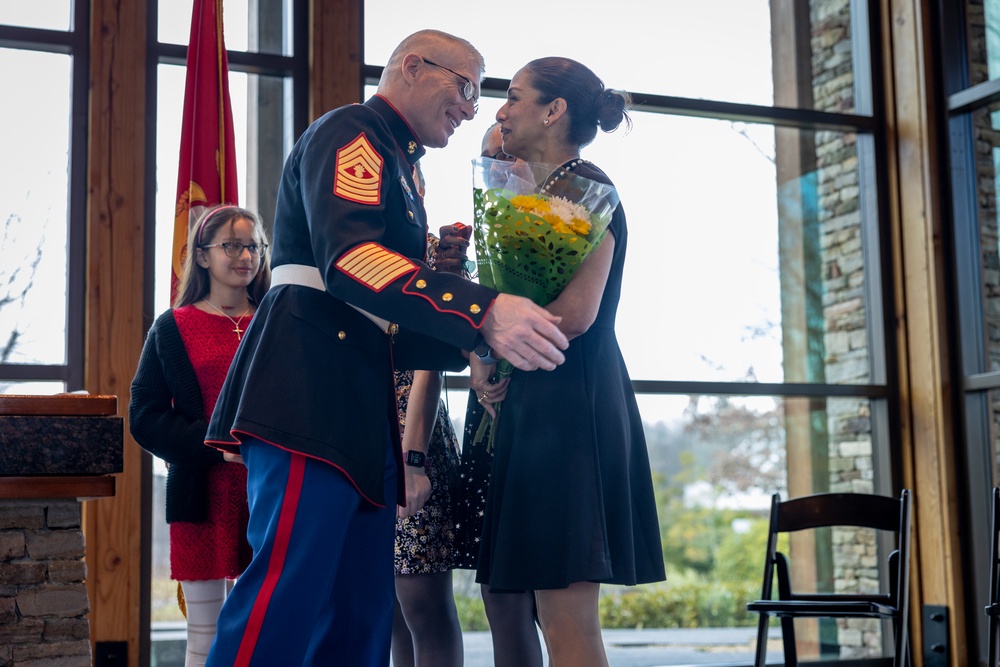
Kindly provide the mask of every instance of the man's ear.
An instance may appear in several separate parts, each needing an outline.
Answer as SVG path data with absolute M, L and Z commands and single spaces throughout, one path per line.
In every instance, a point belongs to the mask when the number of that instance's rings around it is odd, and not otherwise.
M 404 57 L 400 65 L 401 71 L 405 80 L 411 83 L 416 77 L 420 67 L 423 63 L 422 57 L 414 53 L 407 53 Z

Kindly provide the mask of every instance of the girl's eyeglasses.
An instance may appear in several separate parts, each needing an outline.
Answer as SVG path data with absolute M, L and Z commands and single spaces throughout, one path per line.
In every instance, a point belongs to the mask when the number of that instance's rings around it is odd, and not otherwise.
M 267 250 L 269 244 L 259 244 L 255 243 L 249 244 L 244 244 L 240 242 L 224 242 L 199 246 L 203 249 L 215 247 L 220 247 L 224 250 L 225 254 L 231 258 L 237 258 L 241 256 L 244 249 L 249 251 L 250 256 L 256 257 Z

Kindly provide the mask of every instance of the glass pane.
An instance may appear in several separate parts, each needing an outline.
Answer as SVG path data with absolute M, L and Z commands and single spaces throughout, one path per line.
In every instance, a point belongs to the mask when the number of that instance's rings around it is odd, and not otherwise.
M 876 485 L 869 400 L 861 398 L 799 399 L 673 395 L 638 395 L 654 480 L 668 577 L 665 583 L 629 588 L 602 587 L 601 618 L 610 652 L 617 642 L 643 645 L 643 664 L 694 664 L 710 644 L 714 661 L 729 664 L 752 662 L 754 615 L 744 612 L 747 601 L 759 598 L 770 498 L 775 492 L 786 498 L 821 492 L 888 493 Z M 887 589 L 887 576 L 870 531 L 836 531 L 815 540 L 790 544 L 788 553 L 803 590 Z M 880 656 L 882 651 L 879 623 L 825 621 L 798 626 L 800 658 Z M 446 399 L 457 432 L 463 432 L 467 391 L 451 390 Z M 456 572 L 456 595 L 477 595 L 462 571 Z M 772 641 L 768 653 L 770 661 L 781 660 L 780 642 Z M 688 635 L 659 629 L 679 626 L 699 630 Z M 641 635 L 615 632 L 642 624 Z M 798 553 L 816 554 L 808 559 L 794 557 Z M 771 629 L 772 640 L 778 637 L 777 628 Z
M 978 372 L 1000 371 L 1000 239 L 996 198 L 1000 190 L 1000 135 L 997 131 L 1000 127 L 1000 104 L 994 104 L 986 109 L 974 112 L 971 116 L 975 136 L 976 162 L 976 181 L 978 189 L 976 219 L 979 225 L 979 244 L 981 256 L 978 266 L 982 288 L 982 316 L 984 321 L 985 367 Z
M 849 112 L 854 109 L 854 64 L 849 0 L 804 3 L 791 0 L 709 0 L 694 2 L 672 0 L 656 3 L 656 20 L 641 20 L 651 12 L 647 0 L 619 1 L 609 15 L 604 4 L 589 0 L 574 3 L 572 12 L 560 3 L 539 3 L 532 0 L 512 0 L 490 21 L 484 13 L 455 11 L 454 5 L 444 0 L 430 0 L 421 4 L 421 10 L 436 17 L 434 27 L 468 39 L 484 54 L 488 76 L 509 79 L 525 62 L 541 56 L 560 55 L 574 58 L 591 67 L 611 87 L 654 94 Z M 365 63 L 383 65 L 400 40 L 415 30 L 411 17 L 412 5 L 404 0 L 366 0 L 364 15 L 380 19 L 365 22 Z M 511 27 L 501 17 L 531 17 Z M 813 68 L 800 77 L 797 65 Z
M 987 449 L 990 453 L 991 468 L 989 478 L 991 486 L 1000 486 L 1000 389 L 995 389 L 987 392 L 989 404 L 989 431 Z
M 230 91 L 236 141 L 237 168 L 240 203 L 260 213 L 263 220 L 268 221 L 274 216 L 273 190 L 277 187 L 277 175 L 291 145 L 290 112 L 291 106 L 290 83 L 281 78 L 230 72 Z M 169 307 L 170 265 L 172 254 L 172 237 L 177 196 L 178 159 L 185 83 L 185 67 L 161 64 L 158 69 L 156 241 L 155 258 L 154 307 L 156 316 Z M 169 554 L 169 532 L 164 518 L 166 464 L 154 457 L 153 515 L 152 520 L 153 557 L 151 601 L 154 663 L 165 665 L 180 651 L 180 665 L 183 661 L 184 618 L 177 605 L 177 583 L 170 579 Z M 248 155 L 254 156 L 254 161 L 248 161 Z
M 255 211 L 269 225 L 274 212 L 274 196 L 282 163 L 291 146 L 291 105 L 290 84 L 282 78 L 230 72 L 230 96 L 233 111 L 240 203 Z M 169 304 L 169 284 L 174 213 L 177 200 L 178 161 L 186 69 L 182 66 L 160 65 L 158 69 L 157 149 L 156 256 L 154 299 L 156 313 L 164 312 Z M 248 155 L 256 156 L 253 162 L 248 162 Z
M 0 154 L 18 158 L 0 161 L 0 339 L 0 363 L 65 364 L 67 343 L 67 251 L 69 146 L 72 58 L 65 55 L 0 49 L 0 90 L 33 90 L 31 104 L 2 104 L 0 110 Z
M 863 248 L 858 159 L 855 134 L 816 132 L 634 112 L 632 133 L 601 134 L 582 153 L 606 171 L 616 183 L 629 217 L 629 252 L 616 329 L 625 358 L 634 380 L 676 380 L 744 382 L 866 383 L 871 377 L 864 254 L 875 250 Z M 501 101 L 483 98 L 478 116 L 458 129 L 445 149 L 430 150 L 421 162 L 427 183 L 426 205 L 432 232 L 443 224 L 472 221 L 471 157 L 479 154 L 482 136 L 493 120 Z M 655 168 L 637 169 L 651 154 L 662 156 Z
M 701 581 L 703 586 L 726 582 L 747 587 L 734 590 L 733 608 L 742 609 L 749 598 L 759 598 L 760 574 L 765 548 L 769 496 L 775 492 L 785 498 L 829 491 L 876 493 L 872 444 L 868 416 L 872 407 L 866 399 L 797 399 L 685 396 L 640 396 L 640 401 L 660 502 L 659 509 L 669 587 L 672 581 Z M 841 590 L 859 586 L 878 586 L 880 581 L 887 581 L 888 573 L 871 563 L 879 563 L 871 535 L 840 531 L 821 540 L 790 544 L 788 553 L 797 579 L 806 582 L 802 590 Z M 862 633 L 855 623 L 840 625 L 826 620 L 799 628 L 799 659 L 834 656 L 851 657 L 882 655 L 878 623 L 866 624 Z M 767 656 L 777 662 L 782 650 L 774 643 Z M 809 558 L 796 558 L 797 553 L 811 554 Z M 750 622 L 742 617 L 729 622 Z
M 153 456 L 152 498 L 150 591 L 151 667 L 182 667 L 185 661 L 186 639 L 186 619 L 179 606 L 178 582 L 171 579 L 169 527 L 165 519 L 166 488 L 167 470 L 165 462 Z
M 0 24 L 23 27 L 66 31 L 70 29 L 72 24 L 72 0 L 34 0 L 30 2 L 18 2 L 12 1 L 0 3 Z
M 970 86 L 1000 76 L 1000 3 L 996 0 L 982 0 L 978 2 L 969 2 L 966 13 L 967 23 L 967 34 L 969 46 L 969 68 Z
M 227 50 L 291 55 L 292 0 L 227 0 L 223 4 L 223 17 L 224 37 Z M 158 41 L 165 43 L 187 45 L 190 38 L 193 2 L 178 3 L 158 0 Z M 251 16 L 251 7 L 257 12 L 258 16 Z
M 0 381 L 0 394 L 23 395 L 49 396 L 65 392 L 66 388 L 65 383 L 56 381 Z

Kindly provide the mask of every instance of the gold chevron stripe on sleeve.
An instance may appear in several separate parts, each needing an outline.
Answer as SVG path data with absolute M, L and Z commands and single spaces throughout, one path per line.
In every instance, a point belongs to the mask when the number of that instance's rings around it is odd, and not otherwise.
M 363 132 L 352 141 L 337 151 L 336 172 L 334 186 L 334 194 L 344 199 L 359 203 L 376 205 L 380 203 L 381 175 L 383 160 L 381 156 L 368 140 Z
M 353 249 L 341 257 L 336 264 L 339 269 L 377 292 L 400 277 L 409 273 L 417 268 L 410 260 L 375 243 L 366 243 Z

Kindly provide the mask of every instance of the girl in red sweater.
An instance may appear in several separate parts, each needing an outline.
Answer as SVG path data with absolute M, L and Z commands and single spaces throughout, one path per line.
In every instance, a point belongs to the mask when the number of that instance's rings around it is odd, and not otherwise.
M 189 232 L 188 251 L 173 308 L 162 314 L 149 330 L 131 389 L 129 409 L 131 433 L 138 444 L 167 463 L 166 519 L 169 525 L 171 577 L 180 582 L 187 616 L 187 647 L 185 667 L 203 666 L 215 634 L 216 621 L 227 591 L 227 583 L 242 573 L 252 557 L 246 538 L 247 518 L 246 467 L 203 443 L 207 425 L 236 349 L 254 314 L 256 306 L 270 285 L 266 233 L 259 219 L 249 211 L 231 204 L 208 208 Z

